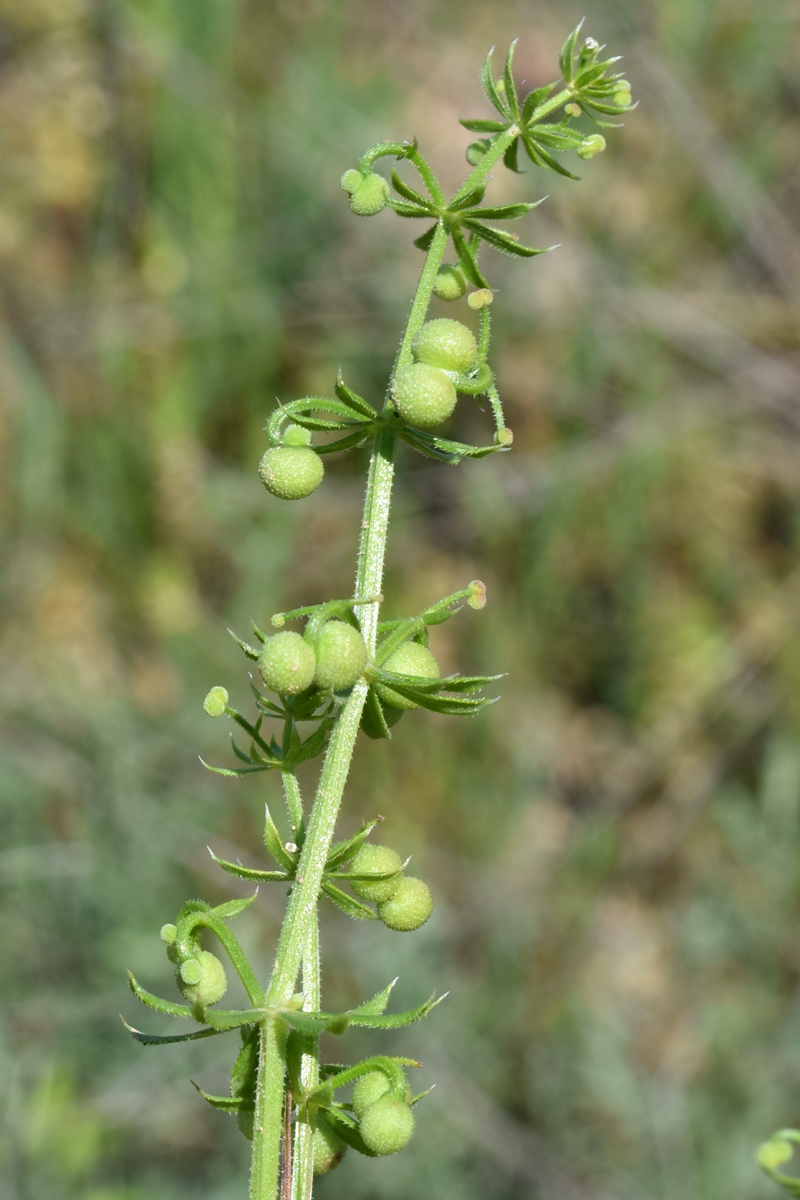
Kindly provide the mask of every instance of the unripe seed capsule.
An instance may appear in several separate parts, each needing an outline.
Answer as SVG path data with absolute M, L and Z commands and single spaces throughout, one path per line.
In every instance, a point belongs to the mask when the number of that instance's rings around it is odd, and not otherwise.
M 390 1085 L 387 1076 L 381 1071 L 371 1071 L 360 1078 L 355 1084 L 352 1096 L 352 1104 L 355 1115 L 360 1120 L 368 1108 L 383 1096 L 389 1089 Z
M 455 372 L 462 372 L 474 365 L 478 356 L 478 347 L 474 336 L 469 328 L 461 323 L 449 318 L 439 318 L 424 323 L 412 341 L 412 352 L 418 361 L 427 365 Z
M 433 285 L 433 293 L 440 299 L 446 301 L 454 301 L 463 296 L 466 291 L 467 283 L 462 271 L 457 265 L 445 264 L 440 267 Z
M 419 678 L 440 678 L 440 671 L 437 661 L 429 649 L 416 642 L 410 641 L 400 646 L 382 665 L 387 671 Z M 396 708 L 406 710 L 417 708 L 418 703 L 403 696 L 386 684 L 376 683 L 376 690 L 383 701 Z
M 336 1167 L 344 1156 L 347 1146 L 337 1134 L 326 1127 L 318 1126 L 314 1131 L 312 1139 L 313 1175 L 323 1175 L 328 1173 Z
M 312 435 L 311 431 L 297 424 L 290 424 L 286 428 L 282 436 L 282 445 L 289 447 L 310 447 Z
M 310 495 L 321 483 L 324 473 L 322 461 L 314 451 L 307 447 L 281 446 L 268 449 L 261 458 L 258 469 L 260 477 L 266 489 L 274 495 L 285 500 L 297 500 Z
M 403 877 L 395 894 L 392 898 L 378 905 L 378 917 L 389 928 L 395 931 L 412 931 L 422 926 L 429 918 L 433 910 L 433 901 L 430 890 L 423 880 L 412 877 Z
M 225 688 L 220 686 L 216 686 L 211 689 L 205 698 L 203 707 L 206 714 L 212 717 L 216 717 L 224 715 L 229 698 L 229 694 Z
M 365 642 L 359 630 L 340 620 L 330 620 L 323 625 L 317 641 L 315 682 L 321 689 L 338 691 L 351 687 L 363 674 L 368 658 Z
M 159 937 L 166 945 L 170 945 L 175 942 L 177 934 L 177 927 L 173 924 L 169 923 L 162 926 Z
M 387 182 L 381 175 L 374 173 L 363 179 L 356 191 L 351 194 L 350 207 L 355 214 L 361 216 L 372 216 L 382 211 L 388 200 L 389 191 Z
M 317 666 L 317 662 L 313 647 L 298 633 L 291 631 L 283 631 L 268 638 L 260 652 L 258 666 L 266 686 L 280 695 L 296 695 L 306 690 L 312 684 Z
M 343 174 L 340 181 L 340 185 L 342 189 L 351 195 L 358 189 L 363 181 L 363 177 L 359 171 L 355 169 L 349 169 Z
M 584 142 L 577 150 L 578 157 L 584 160 L 589 160 L 605 150 L 606 146 L 605 138 L 602 135 L 594 134 L 587 137 Z
M 350 871 L 356 874 L 383 874 L 399 871 L 402 867 L 402 861 L 397 853 L 389 847 L 377 844 L 365 844 L 359 850 L 351 862 Z M 351 881 L 352 890 L 361 898 L 375 903 L 379 903 L 389 899 L 396 893 L 402 880 L 402 875 L 398 874 L 390 879 L 372 881 L 355 880 Z
M 456 405 L 457 395 L 451 379 L 442 370 L 420 363 L 416 363 L 398 371 L 393 382 L 393 399 L 396 410 L 402 418 L 411 424 L 424 428 L 436 426 L 449 417 Z
M 227 992 L 227 978 L 223 964 L 216 956 L 207 951 L 199 950 L 194 956 L 181 964 L 176 974 L 178 985 L 184 996 L 190 1003 L 204 1008 L 217 1003 Z
M 367 1109 L 360 1121 L 360 1132 L 365 1143 L 375 1155 L 383 1156 L 396 1153 L 407 1145 L 413 1135 L 415 1124 L 412 1109 L 401 1101 L 390 1096 L 384 1096 Z

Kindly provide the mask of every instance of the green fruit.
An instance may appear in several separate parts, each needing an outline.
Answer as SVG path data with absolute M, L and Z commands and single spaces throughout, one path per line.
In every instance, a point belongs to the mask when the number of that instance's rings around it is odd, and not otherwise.
M 185 960 L 176 972 L 178 985 L 185 998 L 193 1005 L 197 1005 L 203 1008 L 216 1004 L 227 992 L 227 980 L 223 963 L 209 951 L 199 950 L 193 957 Z
M 169 923 L 162 926 L 160 932 L 160 939 L 168 946 L 172 945 L 175 942 L 177 934 L 177 927 L 173 924 Z
M 297 500 L 310 495 L 321 483 L 324 473 L 324 469 L 321 459 L 314 451 L 307 447 L 281 446 L 268 449 L 261 458 L 258 469 L 261 480 L 267 490 L 277 497 L 287 500 Z
M 380 845 L 364 844 L 351 861 L 350 872 L 358 874 L 375 874 L 379 875 L 399 871 L 402 867 L 402 861 L 397 853 L 387 846 Z M 351 881 L 352 890 L 363 899 L 376 903 L 388 900 L 396 893 L 402 881 L 402 875 L 399 874 L 390 879 L 371 881 Z
M 328 1173 L 336 1167 L 343 1157 L 347 1148 L 346 1145 L 336 1133 L 326 1127 L 320 1125 L 314 1130 L 312 1138 L 313 1175 L 323 1175 Z
M 309 447 L 311 443 L 311 431 L 297 424 L 290 424 L 285 429 L 282 436 L 282 445 L 289 447 Z
M 433 910 L 433 902 L 429 887 L 421 880 L 413 877 L 403 877 L 394 896 L 378 905 L 378 917 L 389 928 L 396 931 L 412 931 L 423 925 L 429 918 Z
M 439 318 L 425 322 L 412 341 L 412 352 L 418 361 L 427 365 L 455 372 L 464 372 L 475 364 L 478 356 L 478 347 L 474 336 L 469 328 L 462 323 L 449 318 Z
M 601 135 L 597 134 L 593 134 L 588 136 L 577 150 L 578 157 L 584 160 L 589 160 L 605 150 L 606 146 L 605 138 Z
M 388 201 L 389 189 L 386 180 L 380 175 L 373 173 L 364 178 L 356 190 L 351 194 L 350 207 L 355 214 L 361 216 L 372 216 L 382 211 Z
M 467 283 L 462 271 L 458 266 L 446 264 L 440 267 L 433 285 L 433 293 L 440 299 L 447 301 L 454 301 L 463 296 L 466 291 Z
M 306 690 L 314 680 L 317 662 L 313 647 L 298 633 L 290 631 L 284 631 L 269 637 L 262 648 L 257 662 L 266 687 L 280 695 L 296 695 Z
M 466 155 L 466 159 L 471 166 L 477 166 L 480 162 L 490 147 L 491 143 L 490 139 L 479 139 L 467 146 Z
M 379 1099 L 366 1110 L 360 1121 L 360 1130 L 363 1140 L 369 1149 L 376 1155 L 382 1156 L 396 1153 L 407 1145 L 413 1135 L 415 1122 L 412 1110 L 401 1101 L 390 1096 L 385 1096 Z
M 359 630 L 342 621 L 330 620 L 322 626 L 317 642 L 315 683 L 324 690 L 339 691 L 351 687 L 363 674 L 368 658 L 365 642 Z
M 205 698 L 203 707 L 206 714 L 212 717 L 216 717 L 224 715 L 229 698 L 229 694 L 225 688 L 220 686 L 216 686 L 211 689 Z
M 360 1078 L 355 1084 L 352 1096 L 352 1104 L 356 1117 L 360 1120 L 368 1108 L 383 1096 L 389 1089 L 390 1085 L 387 1076 L 381 1071 L 371 1071 Z
M 381 666 L 388 671 L 418 678 L 440 678 L 439 664 L 429 649 L 416 642 L 410 641 L 400 646 Z M 417 708 L 418 704 L 414 701 L 406 698 L 386 684 L 379 683 L 375 685 L 378 694 L 385 703 L 397 709 L 406 710 Z
M 340 185 L 342 189 L 351 195 L 357 191 L 363 181 L 363 177 L 359 171 L 354 169 L 349 169 L 343 174 L 340 181 Z
M 416 363 L 398 371 L 393 382 L 393 399 L 396 410 L 402 418 L 411 424 L 424 428 L 432 427 L 441 423 L 453 412 L 457 399 L 456 390 L 451 380 L 443 371 L 426 364 Z

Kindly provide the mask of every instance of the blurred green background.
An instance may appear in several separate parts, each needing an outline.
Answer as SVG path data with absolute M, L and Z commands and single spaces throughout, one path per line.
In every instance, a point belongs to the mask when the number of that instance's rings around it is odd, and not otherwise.
M 381 811 L 384 838 L 413 860 L 437 895 L 435 918 L 408 939 L 324 911 L 325 1007 L 351 1004 L 400 974 L 395 1000 L 406 1007 L 439 987 L 452 995 L 427 1021 L 381 1044 L 423 1058 L 420 1086 L 436 1083 L 410 1149 L 383 1163 L 351 1156 L 318 1190 L 327 1197 L 582 1200 L 755 1200 L 777 1194 L 753 1164 L 753 1148 L 776 1127 L 800 1121 L 800 566 L 800 308 L 800 14 L 788 0 L 595 0 L 585 30 L 622 54 L 640 106 L 576 184 L 532 169 L 521 179 L 498 173 L 494 198 L 551 198 L 518 227 L 526 241 L 562 248 L 529 264 L 483 252 L 496 287 L 494 364 L 516 440 L 513 453 L 451 470 L 403 451 L 389 554 L 386 613 L 410 612 L 480 576 L 491 601 L 433 633 L 442 668 L 507 672 L 500 703 L 472 722 L 410 714 L 390 744 L 361 743 L 343 809 L 343 831 Z M 258 866 L 262 798 L 280 796 L 276 778 L 229 782 L 204 773 L 196 756 L 227 763 L 227 730 L 203 717 L 202 696 L 217 682 L 246 704 L 245 666 L 224 628 L 350 591 L 365 460 L 359 452 L 330 463 L 324 487 L 305 504 L 283 505 L 265 495 L 254 472 L 274 400 L 330 391 L 338 364 L 357 391 L 380 396 L 421 262 L 407 222 L 352 217 L 337 180 L 373 140 L 416 135 L 449 186 L 461 182 L 468 135 L 456 117 L 489 115 L 476 76 L 488 47 L 520 35 L 517 75 L 537 85 L 554 77 L 558 46 L 585 10 L 575 3 L 455 0 L 0 0 L 0 493 L 3 514 L 0 715 L 3 755 L 0 1196 L 15 1200 L 234 1200 L 246 1195 L 248 1148 L 230 1119 L 207 1108 L 188 1082 L 223 1091 L 235 1039 L 146 1051 L 127 1038 L 116 1014 L 147 1022 L 125 987 L 126 966 L 157 992 L 172 988 L 158 930 L 189 894 L 216 902 L 247 890 L 215 869 L 204 847 Z M 237 928 L 266 973 L 285 898 L 265 887 Z M 462 401 L 455 436 L 488 436 L 488 419 Z M 330 1054 L 371 1053 L 378 1035 L 347 1035 Z

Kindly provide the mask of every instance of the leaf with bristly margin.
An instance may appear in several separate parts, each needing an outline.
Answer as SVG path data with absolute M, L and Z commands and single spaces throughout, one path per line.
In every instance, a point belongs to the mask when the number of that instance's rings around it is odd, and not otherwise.
M 347 400 L 334 399 L 329 397 L 309 397 L 299 400 L 290 402 L 283 406 L 283 412 L 299 420 L 308 419 L 305 415 L 314 412 L 321 412 L 333 414 L 352 421 L 357 421 L 361 419 L 351 403 Z
M 518 154 L 519 138 L 516 138 L 509 146 L 504 153 L 503 158 L 504 166 L 513 172 L 519 174 L 525 173 L 519 168 L 518 161 Z
M 575 180 L 580 178 L 560 164 L 534 137 L 526 135 L 523 139 L 523 143 L 530 159 L 537 165 L 546 167 L 565 177 Z
M 309 1033 L 317 1033 L 323 1030 L 340 1033 L 350 1026 L 379 1029 L 393 1029 L 407 1026 L 423 1018 L 446 997 L 446 993 L 438 998 L 432 996 L 420 1006 L 398 1014 L 373 1013 L 364 1011 L 364 1007 L 371 1006 L 372 1000 L 361 1008 L 350 1010 L 344 1013 L 311 1013 L 294 1010 L 281 1010 L 279 1015 L 290 1027 Z M 373 1000 L 378 1004 L 382 998 L 383 993 L 379 993 Z
M 352 1010 L 350 1015 L 357 1014 L 365 1016 L 378 1016 L 384 1013 L 393 989 L 397 982 L 397 976 L 393 981 L 383 989 L 377 993 L 371 998 Z
M 298 764 L 316 756 L 325 748 L 327 736 L 330 729 L 331 721 L 325 720 L 320 725 L 308 738 L 301 742 L 298 748 L 291 756 L 292 764 Z
M 423 219 L 430 219 L 432 214 L 429 208 L 423 208 L 390 198 L 386 203 L 398 216 L 406 218 Z
M 449 212 L 458 212 L 479 205 L 483 199 L 485 194 L 485 185 L 479 185 L 460 199 L 453 202 L 449 207 Z
M 259 1031 L 258 1026 L 254 1025 L 247 1034 L 242 1026 L 243 1043 L 235 1061 L 231 1073 L 231 1095 L 247 1097 L 249 1093 L 255 1094 L 257 1081 L 259 1042 L 258 1035 Z
M 426 251 L 431 247 L 438 223 L 432 226 L 421 236 L 414 240 L 413 245 L 421 250 Z
M 370 687 L 361 717 L 360 726 L 365 735 L 374 740 L 391 740 L 392 734 L 386 720 L 382 704 L 373 689 Z
M 482 447 L 473 446 L 448 439 L 434 437 L 414 428 L 406 427 L 399 432 L 402 439 L 421 453 L 436 460 L 452 464 L 456 464 L 464 458 L 482 458 L 498 451 L 501 447 L 495 444 Z
M 408 859 L 402 866 L 392 871 L 386 872 L 366 872 L 340 871 L 326 872 L 326 878 L 329 880 L 352 882 L 379 882 L 388 880 L 400 875 L 407 865 Z
M 211 772 L 225 777 L 234 778 L 239 778 L 254 773 L 275 769 L 276 765 L 271 763 L 260 766 L 248 767 L 239 769 L 216 767 L 209 764 L 201 758 L 198 759 L 204 767 Z
M 432 996 L 420 1006 L 401 1013 L 379 1015 L 359 1014 L 356 1009 L 347 1014 L 349 1024 L 355 1026 L 378 1029 L 393 1029 L 407 1026 L 423 1018 L 447 997 L 448 992 L 436 998 Z
M 333 884 L 326 881 L 322 886 L 323 892 L 344 912 L 353 919 L 366 920 L 378 920 L 377 915 L 374 910 L 343 891 Z
M 511 43 L 504 65 L 503 75 L 503 79 L 505 94 L 512 116 L 516 122 L 519 118 L 519 105 L 517 96 L 517 92 L 512 70 L 514 54 L 518 40 L 516 37 Z
M 529 123 L 537 107 L 548 98 L 556 86 L 556 84 L 552 83 L 536 89 L 528 94 L 523 103 L 521 113 L 521 124 L 526 125 Z
M 245 642 L 232 630 L 228 627 L 227 631 L 246 656 L 252 660 L 257 661 L 259 656 L 259 651 Z
M 223 1032 L 259 1021 L 264 1018 L 264 1011 L 259 1009 L 239 1010 L 218 1010 L 209 1008 L 204 1011 L 204 1019 L 208 1025 L 218 1032 Z
M 535 126 L 529 131 L 529 135 L 536 140 L 537 144 L 542 144 L 560 152 L 580 148 L 586 140 L 585 135 L 567 126 L 539 124 Z
M 171 1044 L 201 1039 L 218 1035 L 227 1031 L 208 1027 L 187 1034 L 162 1036 L 147 1034 L 132 1027 L 121 1017 L 122 1022 L 127 1030 L 141 1045 L 156 1045 Z
M 236 1097 L 232 1096 L 215 1096 L 207 1093 L 195 1083 L 191 1081 L 195 1089 L 204 1100 L 215 1109 L 231 1113 L 238 1113 L 245 1105 L 252 1104 L 253 1100 L 247 1100 L 240 1096 Z
M 253 620 L 251 624 L 254 633 L 259 641 L 263 644 L 267 641 L 267 636 L 258 626 Z
M 235 755 L 239 760 L 244 762 L 249 765 L 256 765 L 257 762 L 262 762 L 267 761 L 260 757 L 257 759 L 248 755 L 239 748 L 234 738 L 230 736 L 231 746 Z
M 573 57 L 576 43 L 581 29 L 584 22 L 582 19 L 565 41 L 562 46 L 559 56 L 559 64 L 563 79 L 567 83 L 571 83 L 573 78 Z
M 525 215 L 540 205 L 544 200 L 540 200 L 536 202 L 518 203 L 501 206 L 476 209 L 474 213 L 466 214 L 469 216 L 486 220 L 490 219 L 509 220 L 517 219 Z
M 378 1157 L 375 1152 L 368 1148 L 361 1135 L 357 1122 L 347 1114 L 337 1105 L 326 1109 L 320 1109 L 317 1114 L 317 1123 L 336 1135 L 351 1148 L 363 1155 L 370 1157 Z
M 397 192 L 407 200 L 421 207 L 429 209 L 429 213 L 436 213 L 431 202 L 413 189 L 403 181 L 395 169 L 392 169 L 391 176 L 392 185 Z
M 494 47 L 489 52 L 479 74 L 480 82 L 487 97 L 494 108 L 506 119 L 511 119 L 511 114 L 508 108 L 504 103 L 498 92 L 493 79 L 491 67 L 491 60 Z
M 244 879 L 254 881 L 288 881 L 293 877 L 286 872 L 266 871 L 247 867 L 221 859 L 208 847 L 209 853 L 216 864 L 229 874 Z
M 280 706 L 276 705 L 267 699 L 255 686 L 251 681 L 250 686 L 254 696 L 256 705 L 261 712 L 268 716 L 275 716 L 285 718 L 285 712 Z
M 371 430 L 364 430 L 353 433 L 329 443 L 314 446 L 315 453 L 321 455 L 343 451 L 356 447 L 364 443 L 371 435 Z
M 505 253 L 516 256 L 529 258 L 547 252 L 547 248 L 535 248 L 526 246 L 520 243 L 510 234 L 504 231 L 495 230 L 479 221 L 465 220 L 465 226 L 495 248 Z
M 507 128 L 506 124 L 495 121 L 482 119 L 465 119 L 459 118 L 459 122 L 463 127 L 472 132 L 487 133 L 503 132 Z
M 453 243 L 461 266 L 469 281 L 478 287 L 488 287 L 488 283 L 478 267 L 474 253 L 459 229 L 454 228 L 451 232 Z
M 350 860 L 359 850 L 372 830 L 384 819 L 379 817 L 362 825 L 360 829 L 350 838 L 337 842 L 332 846 L 327 858 L 325 870 L 330 870 L 341 864 Z
M 251 896 L 242 898 L 236 898 L 215 907 L 211 911 L 215 916 L 224 920 L 229 920 L 246 910 L 254 901 L 258 893 L 257 889 Z
M 132 973 L 128 970 L 128 977 L 130 989 L 139 1000 L 150 1009 L 165 1014 L 185 1018 L 192 1018 L 192 1010 L 190 1006 L 167 1001 L 150 993 L 140 986 Z
M 337 381 L 334 389 L 338 398 L 354 410 L 364 416 L 371 419 L 378 415 L 375 409 L 365 400 L 360 396 L 353 392 L 344 382 L 340 369 L 337 375 Z
M 265 823 L 263 837 L 264 843 L 266 848 L 272 856 L 281 866 L 290 871 L 294 869 L 294 859 L 286 849 L 271 815 L 268 805 L 265 803 Z

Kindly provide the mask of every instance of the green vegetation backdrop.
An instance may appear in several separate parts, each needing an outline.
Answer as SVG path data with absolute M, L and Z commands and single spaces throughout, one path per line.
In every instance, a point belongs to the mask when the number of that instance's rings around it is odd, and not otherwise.
M 533 186 L 551 198 L 525 221 L 524 240 L 563 247 L 528 267 L 502 260 L 494 360 L 516 440 L 512 457 L 452 469 L 404 455 L 386 586 L 393 609 L 414 611 L 479 574 L 490 589 L 486 612 L 434 631 L 442 670 L 508 670 L 499 705 L 470 722 L 412 714 L 393 745 L 363 744 L 345 803 L 345 829 L 381 811 L 392 846 L 410 854 L 435 889 L 435 918 L 408 940 L 326 913 L 327 1009 L 382 987 L 401 955 L 400 1004 L 445 987 L 452 997 L 403 1041 L 436 1085 L 411 1150 L 387 1164 L 350 1157 L 319 1191 L 335 1199 L 757 1200 L 778 1194 L 752 1163 L 757 1142 L 800 1117 L 800 565 L 798 561 L 800 477 L 800 172 L 800 21 L 790 0 L 594 0 L 586 30 L 621 51 L 640 106 L 580 186 L 544 174 Z M 455 0 L 0 0 L 0 500 L 2 507 L 1 831 L 0 1194 L 9 1200 L 239 1200 L 246 1190 L 247 1151 L 232 1121 L 207 1109 L 186 1078 L 220 1092 L 230 1052 L 212 1042 L 153 1055 L 125 1036 L 117 1012 L 139 1019 L 123 975 L 129 965 L 157 992 L 171 986 L 158 930 L 188 893 L 219 903 L 239 887 L 214 869 L 204 846 L 256 863 L 264 780 L 225 782 L 202 771 L 196 755 L 224 761 L 226 732 L 200 708 L 208 686 L 241 678 L 239 655 L 224 628 L 349 589 L 362 463 L 332 462 L 322 490 L 290 510 L 265 496 L 255 471 L 273 401 L 329 391 L 338 365 L 365 395 L 382 388 L 421 259 L 392 215 L 355 221 L 337 180 L 371 141 L 415 134 L 450 183 L 472 135 L 453 128 L 481 105 L 477 71 L 489 46 L 519 34 L 518 73 L 540 84 L 581 10 L 575 3 Z M 237 930 L 268 964 L 282 900 L 264 890 Z M 501 173 L 496 201 L 517 199 L 518 182 Z M 457 435 L 472 441 L 473 417 L 461 404 Z

